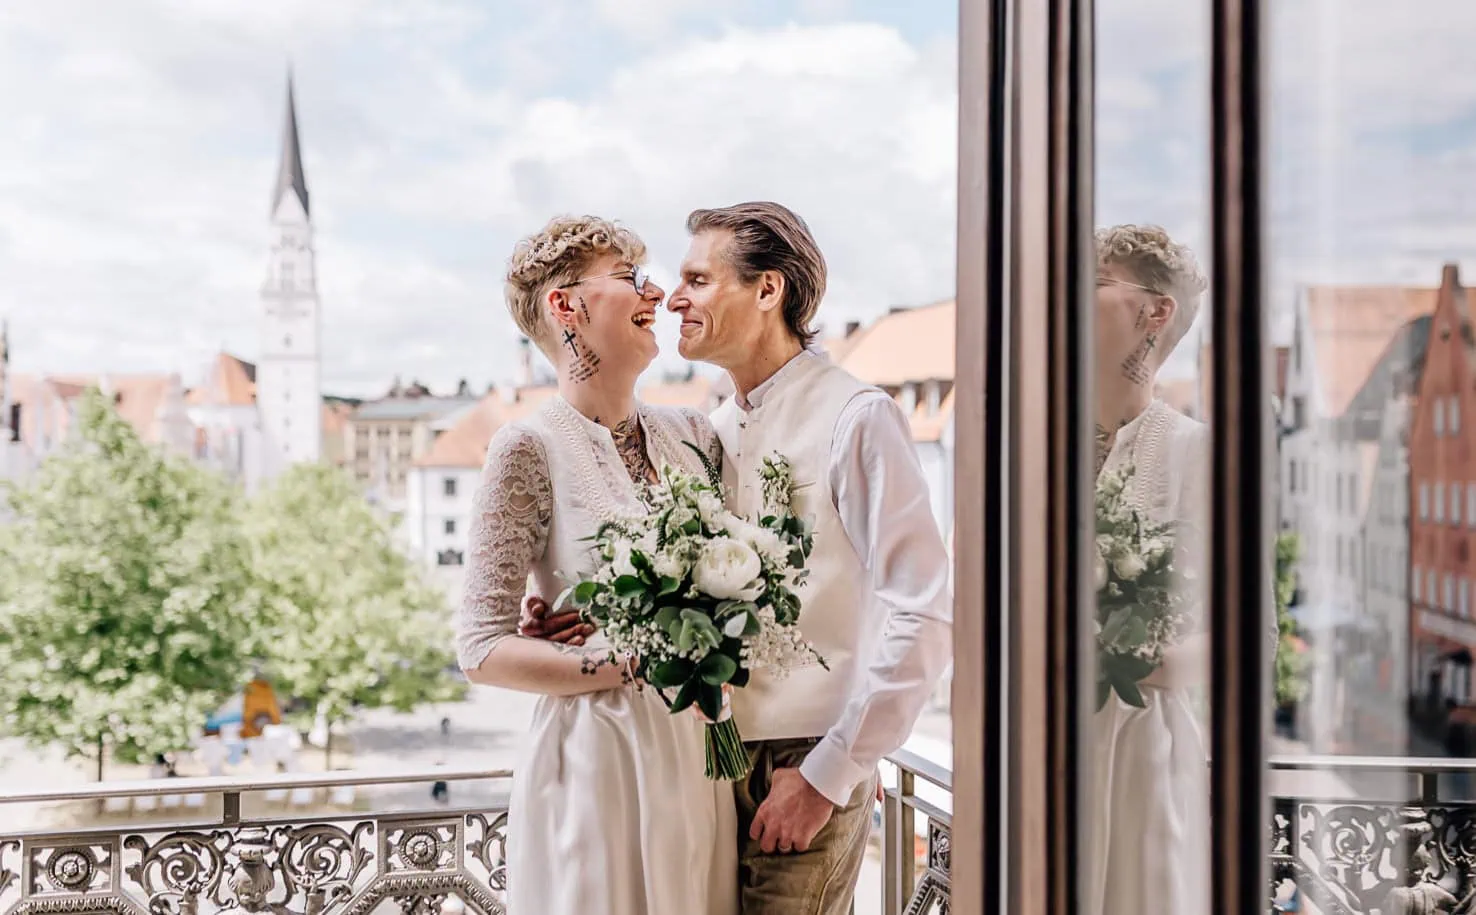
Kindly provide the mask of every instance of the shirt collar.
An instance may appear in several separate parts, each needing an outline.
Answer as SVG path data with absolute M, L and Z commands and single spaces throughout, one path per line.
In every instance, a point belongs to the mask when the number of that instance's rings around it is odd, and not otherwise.
M 760 407 L 765 399 L 783 379 L 795 373 L 798 368 L 812 359 L 828 359 L 823 351 L 813 348 L 806 348 L 782 366 L 769 377 L 750 391 L 746 397 L 740 393 L 735 393 L 734 398 L 736 405 L 745 412 L 750 412 Z

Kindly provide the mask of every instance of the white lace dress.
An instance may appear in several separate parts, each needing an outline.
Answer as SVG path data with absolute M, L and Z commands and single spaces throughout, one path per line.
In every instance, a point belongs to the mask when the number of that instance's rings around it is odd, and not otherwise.
M 538 701 L 514 777 L 508 828 L 508 906 L 510 915 L 696 915 L 732 915 L 737 912 L 737 827 L 730 784 L 705 778 L 702 724 L 691 714 L 672 715 L 653 689 L 625 688 L 570 697 L 544 697 Z M 515 637 L 521 599 L 531 572 L 533 590 L 552 602 L 569 581 L 592 568 L 587 537 L 611 514 L 640 510 L 636 493 L 608 431 L 556 396 L 531 418 L 502 428 L 492 440 L 474 509 L 465 594 L 458 620 L 458 655 L 463 668 L 475 668 L 503 640 Z M 706 418 L 695 411 L 640 406 L 651 462 L 702 471 L 686 440 L 712 454 L 719 446 Z M 597 634 L 588 644 L 605 645 Z
M 1201 912 L 1209 910 L 1211 837 L 1208 747 L 1194 693 L 1189 690 L 1144 687 L 1145 709 L 1132 708 L 1113 693 L 1094 719 L 1092 868 L 1087 911 L 1093 915 L 1140 915 L 1145 912 Z M 1204 562 L 1210 535 L 1209 477 L 1211 456 L 1209 428 L 1155 400 L 1141 415 L 1120 430 L 1102 472 L 1135 467 L 1127 495 L 1140 510 L 1158 522 L 1177 525 L 1176 562 L 1196 574 L 1194 585 L 1202 590 L 1209 581 Z M 1268 593 L 1265 606 L 1246 609 L 1266 616 L 1272 651 L 1277 639 L 1274 605 Z M 1197 624 L 1205 626 L 1204 593 L 1186 594 L 1200 610 Z

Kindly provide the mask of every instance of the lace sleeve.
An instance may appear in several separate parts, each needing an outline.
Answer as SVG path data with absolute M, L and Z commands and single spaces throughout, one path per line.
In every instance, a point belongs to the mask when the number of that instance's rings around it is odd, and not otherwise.
M 456 645 L 459 664 L 464 671 L 478 668 L 499 642 L 516 633 L 520 610 L 532 564 L 544 553 L 552 511 L 552 488 L 543 444 L 534 432 L 517 426 L 506 426 L 495 435 L 488 450 L 480 485 L 475 493 L 469 534 L 468 567 L 456 627 Z

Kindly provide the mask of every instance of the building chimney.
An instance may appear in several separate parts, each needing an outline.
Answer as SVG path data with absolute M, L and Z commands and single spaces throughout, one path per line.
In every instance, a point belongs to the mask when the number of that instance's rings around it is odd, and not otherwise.
M 1442 273 L 1442 287 L 1449 288 L 1456 288 L 1460 286 L 1459 267 L 1457 263 L 1448 263 L 1443 266 Z
M 861 321 L 846 321 L 844 336 L 848 338 L 857 332 L 861 326 Z
M 463 378 L 458 382 L 457 392 L 457 396 L 462 397 L 467 397 L 471 396 L 470 388 L 467 379 Z

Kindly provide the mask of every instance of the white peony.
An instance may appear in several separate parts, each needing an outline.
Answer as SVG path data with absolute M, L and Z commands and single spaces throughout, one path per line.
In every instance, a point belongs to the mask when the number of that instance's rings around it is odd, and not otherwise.
M 1114 563 L 1114 570 L 1120 578 L 1128 581 L 1135 580 L 1146 568 L 1146 563 L 1141 557 L 1134 554 L 1128 554 L 1117 559 Z
M 777 533 L 770 529 L 754 524 L 744 523 L 737 533 L 740 538 L 750 545 L 773 565 L 781 565 L 787 564 L 788 548 Z
M 753 549 L 741 541 L 727 537 L 716 537 L 704 544 L 701 552 L 692 570 L 694 584 L 703 592 L 718 599 L 737 599 L 748 595 L 750 586 L 761 572 L 760 558 Z

